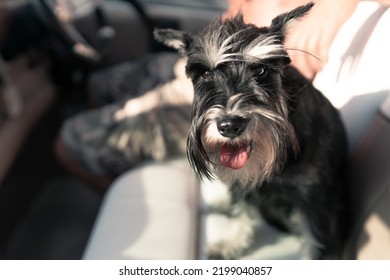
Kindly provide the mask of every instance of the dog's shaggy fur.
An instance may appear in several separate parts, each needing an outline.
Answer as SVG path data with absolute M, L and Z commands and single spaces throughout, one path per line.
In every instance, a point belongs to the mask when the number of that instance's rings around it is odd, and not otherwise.
M 342 206 L 341 195 L 344 183 L 343 177 L 346 154 L 346 142 L 344 130 L 337 111 L 324 96 L 295 69 L 289 65 L 290 59 L 283 44 L 287 26 L 294 20 L 306 14 L 314 4 L 307 4 L 275 18 L 269 27 L 259 28 L 253 25 L 245 24 L 241 15 L 228 20 L 212 22 L 203 32 L 196 36 L 180 31 L 168 29 L 155 31 L 155 38 L 180 51 L 187 59 L 186 71 L 193 83 L 195 95 L 192 109 L 192 119 L 187 148 L 190 162 L 197 173 L 210 179 L 216 177 L 226 184 L 232 196 L 230 207 L 226 210 L 235 222 L 235 233 L 227 232 L 226 236 L 208 248 L 209 258 L 240 258 L 250 246 L 254 232 L 253 227 L 260 213 L 267 221 L 281 229 L 301 235 L 304 240 L 302 258 L 334 258 L 339 242 L 339 217 Z

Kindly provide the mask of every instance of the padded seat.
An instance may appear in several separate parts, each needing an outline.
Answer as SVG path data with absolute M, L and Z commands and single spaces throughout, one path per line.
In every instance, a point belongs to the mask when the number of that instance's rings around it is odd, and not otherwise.
M 178 159 L 169 162 L 153 164 L 138 168 L 124 174 L 114 182 L 106 195 L 84 255 L 84 259 L 197 259 L 198 207 L 198 182 L 189 167 L 185 159 Z

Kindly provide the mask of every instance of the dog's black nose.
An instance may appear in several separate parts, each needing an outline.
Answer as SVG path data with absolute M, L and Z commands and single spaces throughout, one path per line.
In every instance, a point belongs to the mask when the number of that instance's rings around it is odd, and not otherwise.
M 236 137 L 240 136 L 247 126 L 249 119 L 238 116 L 227 116 L 217 121 L 217 127 L 219 132 L 222 136 L 227 137 L 232 139 Z

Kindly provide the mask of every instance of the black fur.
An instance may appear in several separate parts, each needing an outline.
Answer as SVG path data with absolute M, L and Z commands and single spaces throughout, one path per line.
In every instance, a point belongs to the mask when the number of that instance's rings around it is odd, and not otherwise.
M 340 228 L 338 222 L 343 206 L 342 196 L 347 149 L 345 134 L 338 112 L 323 95 L 296 70 L 289 65 L 290 60 L 283 45 L 287 24 L 307 13 L 314 4 L 308 4 L 274 18 L 270 27 L 259 28 L 244 23 L 241 14 L 230 20 L 212 22 L 198 37 L 176 30 L 158 30 L 154 33 L 157 39 L 177 49 L 187 57 L 187 74 L 193 82 L 195 94 L 192 110 L 192 122 L 188 142 L 188 157 L 195 171 L 201 176 L 210 178 L 218 177 L 228 185 L 233 197 L 233 204 L 242 201 L 258 209 L 269 222 L 281 229 L 312 237 L 308 242 L 310 258 L 324 258 L 335 257 L 338 249 Z M 249 157 L 244 167 L 231 169 L 219 163 L 224 145 L 230 150 L 234 160 L 245 155 Z M 232 254 L 213 252 L 218 258 L 238 258 L 242 252 Z

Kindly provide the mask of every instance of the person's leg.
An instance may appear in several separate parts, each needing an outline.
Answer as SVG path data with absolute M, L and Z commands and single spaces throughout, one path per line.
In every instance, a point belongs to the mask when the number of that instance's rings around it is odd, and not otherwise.
M 61 137 L 58 137 L 55 143 L 55 151 L 58 158 L 63 166 L 73 175 L 80 178 L 95 189 L 100 192 L 105 192 L 115 178 L 115 176 L 107 175 L 101 175 L 95 174 L 82 166 L 79 162 L 77 162 L 73 154 L 68 148 Z
M 159 161 L 179 156 L 185 156 L 186 140 L 190 124 L 190 104 L 159 106 L 142 113 L 132 116 L 127 116 L 119 119 L 115 117 L 115 113 L 119 111 L 125 106 L 126 102 L 112 104 L 83 113 L 67 120 L 63 126 L 56 144 L 56 153 L 61 163 L 71 172 L 99 190 L 104 190 L 109 186 L 112 179 L 126 171 L 147 161 Z M 192 91 L 192 87 L 187 90 Z
M 111 117 L 119 105 L 113 104 L 101 108 L 93 109 L 70 118 L 65 121 L 61 129 L 54 146 L 57 157 L 62 165 L 75 176 L 80 178 L 93 187 L 100 191 L 104 191 L 109 186 L 111 182 L 116 176 L 99 163 L 99 158 L 102 157 L 102 147 L 105 135 L 109 132 L 109 128 L 114 123 Z
M 128 118 L 117 120 L 114 114 L 124 107 L 124 102 L 132 99 L 159 85 L 172 80 L 176 74 L 174 67 L 180 56 L 174 53 L 160 53 L 149 55 L 131 62 L 126 62 L 95 73 L 90 77 L 88 88 L 92 100 L 95 105 L 111 104 L 101 108 L 97 108 L 75 116 L 65 121 L 55 144 L 55 151 L 60 162 L 74 175 L 81 178 L 100 191 L 104 191 L 110 184 L 113 179 L 124 170 L 132 167 L 133 163 L 125 158 L 127 157 L 111 143 L 116 136 L 123 137 L 123 133 L 118 136 L 118 129 L 129 130 L 133 127 L 125 127 Z
M 96 72 L 91 75 L 87 82 L 87 92 L 91 105 L 96 107 L 139 96 L 159 85 L 174 79 L 174 66 L 181 56 L 177 53 L 163 52 L 159 53 L 150 54 L 135 60 L 121 63 Z

